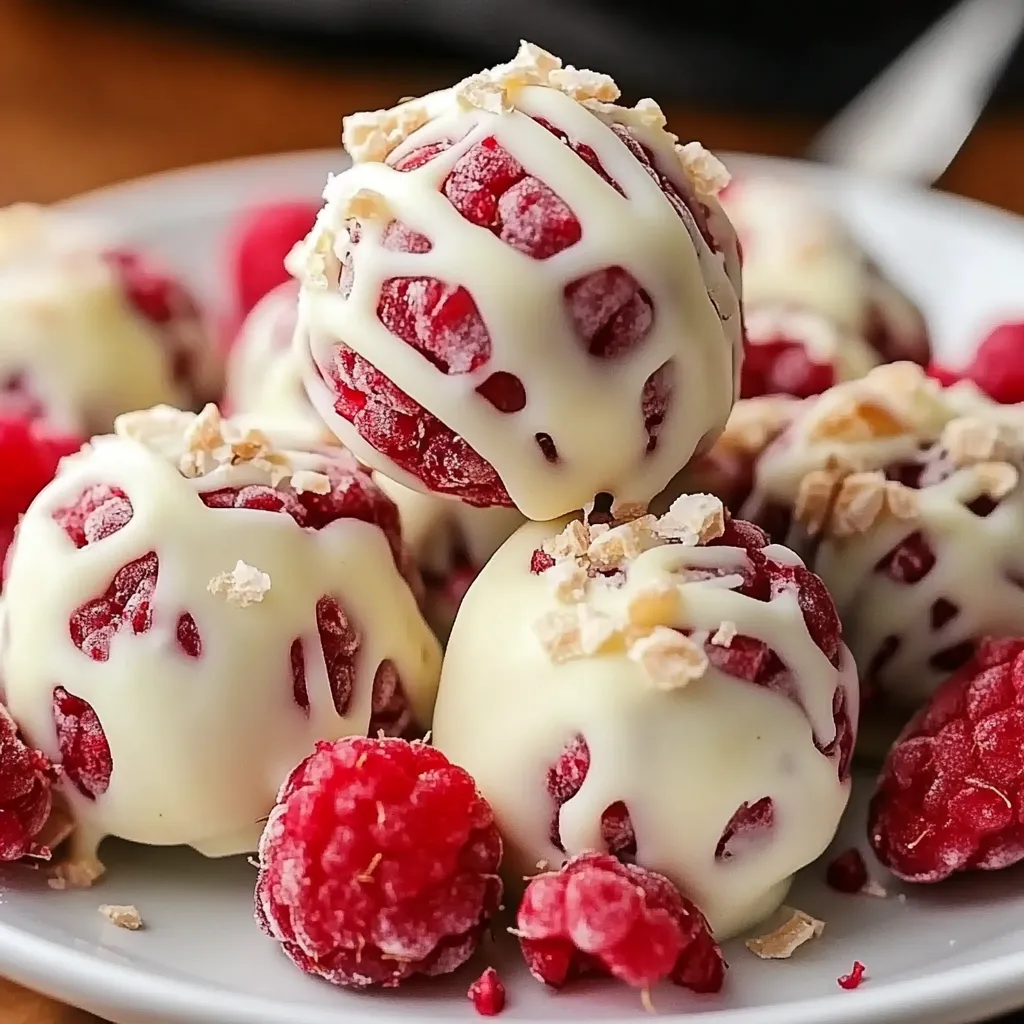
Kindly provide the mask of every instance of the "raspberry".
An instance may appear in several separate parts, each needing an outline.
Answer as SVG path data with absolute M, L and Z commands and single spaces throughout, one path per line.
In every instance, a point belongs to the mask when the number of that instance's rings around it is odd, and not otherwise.
M 751 398 L 765 395 L 784 394 L 805 398 L 823 393 L 836 383 L 835 367 L 828 363 L 820 363 L 812 359 L 806 346 L 798 340 L 779 337 L 746 345 L 741 377 L 741 398 Z
M 14 861 L 26 856 L 48 858 L 51 852 L 34 841 L 45 825 L 51 811 L 52 787 L 57 778 L 56 771 L 42 752 L 29 748 L 21 739 L 13 720 L 4 708 L 0 705 L 0 861 Z
M 50 431 L 41 421 L 32 421 L 21 416 L 0 412 L 0 457 L 5 473 L 3 493 L 0 497 L 0 562 L 4 561 L 19 519 L 39 492 L 54 477 L 60 459 L 78 450 L 82 442 L 79 438 Z
M 865 965 L 859 961 L 854 961 L 853 965 L 849 974 L 841 976 L 836 980 L 841 988 L 848 990 L 853 990 L 858 988 L 865 979 L 866 969 Z
M 457 496 L 476 506 L 513 506 L 497 472 L 471 445 L 339 340 L 330 365 L 319 367 L 335 396 L 335 412 L 354 426 L 365 441 L 433 491 Z M 439 189 L 459 214 L 533 260 L 544 261 L 576 244 L 582 238 L 582 226 L 565 199 L 525 169 L 492 135 L 471 146 L 454 164 Z M 394 277 L 383 281 L 376 313 L 382 324 L 446 375 L 470 374 L 491 363 L 492 338 L 473 297 L 460 283 L 427 277 Z M 656 313 L 650 296 L 627 269 L 613 264 L 566 283 L 563 290 L 563 303 L 581 346 L 595 359 L 617 359 L 642 344 L 651 330 Z M 622 126 L 611 127 L 685 220 L 693 220 L 713 250 L 720 249 L 708 226 L 708 211 L 682 194 L 655 166 L 653 155 Z M 667 363 L 648 378 L 639 402 L 648 437 L 647 452 L 653 451 L 673 394 L 672 365 Z M 512 415 L 526 408 L 530 398 L 523 381 L 499 366 L 475 390 L 500 412 Z M 383 247 L 398 252 L 428 253 L 434 242 L 394 220 L 384 231 Z M 622 191 L 605 171 L 592 147 L 572 140 L 556 126 L 537 120 L 615 190 Z M 397 171 L 418 169 L 451 147 L 450 141 L 439 141 L 389 160 Z M 558 463 L 558 440 L 552 431 L 538 431 L 535 441 L 547 461 Z M 350 259 L 343 267 L 339 288 L 347 296 L 358 272 Z M 348 225 L 353 244 L 361 238 L 358 223 Z
M 257 920 L 265 933 L 280 942 L 286 955 L 302 970 L 344 987 L 396 986 L 413 976 L 451 973 L 471 955 L 501 898 L 502 886 L 497 874 L 503 848 L 491 811 L 469 775 L 430 746 L 397 739 L 346 738 L 335 743 L 318 743 L 314 753 L 294 769 L 282 788 L 262 836 L 255 900 Z
M 247 314 L 265 295 L 289 278 L 283 262 L 293 246 L 305 237 L 312 228 L 320 205 L 303 201 L 287 201 L 264 205 L 246 211 L 236 226 L 228 255 L 229 268 L 240 318 Z
M 869 812 L 869 838 L 879 860 L 901 879 L 917 882 L 937 882 L 960 870 L 1004 868 L 1024 858 L 1024 693 L 1024 639 L 983 640 L 972 660 L 938 689 L 929 703 L 914 716 L 888 754 Z
M 488 1016 L 494 1016 L 500 1014 L 505 1007 L 506 999 L 506 990 L 496 970 L 492 967 L 488 967 L 477 980 L 470 985 L 467 995 L 479 1015 Z
M 80 793 L 91 801 L 105 793 L 109 785 L 113 767 L 111 752 L 100 722 L 94 710 L 87 702 L 58 686 L 53 691 L 52 712 L 64 774 Z
M 1024 322 L 1002 324 L 990 332 L 979 345 L 964 372 L 964 377 L 971 380 L 994 400 L 1006 404 L 1024 402 Z
M 636 988 L 647 989 L 665 978 L 697 992 L 719 992 L 724 980 L 725 962 L 702 913 L 663 876 L 633 865 L 624 865 L 609 855 L 584 853 L 568 861 L 560 870 L 535 876 L 528 884 L 517 914 L 516 931 L 524 957 L 534 978 L 557 989 L 576 976 L 606 973 Z
M 844 893 L 851 894 L 860 893 L 868 881 L 868 871 L 862 855 L 856 848 L 851 848 L 838 855 L 828 865 L 826 871 L 826 883 L 835 890 Z

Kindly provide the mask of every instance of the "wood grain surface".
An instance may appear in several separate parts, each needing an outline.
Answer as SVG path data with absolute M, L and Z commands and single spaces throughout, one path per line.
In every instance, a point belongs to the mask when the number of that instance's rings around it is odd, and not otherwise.
M 306 66 L 299 58 L 251 49 L 196 33 L 112 15 L 86 3 L 68 5 L 40 0 L 0 0 L 0 206 L 16 200 L 54 201 L 88 189 L 192 163 L 337 144 L 342 113 L 372 108 L 445 84 L 447 76 L 442 68 L 367 67 L 339 55 L 334 69 Z M 1024 213 L 1024 117 L 1005 115 L 980 126 L 943 182 L 946 188 Z M 669 106 L 670 123 L 683 138 L 698 138 L 711 147 L 798 156 L 817 126 L 812 122 L 716 113 Z M 0 1024 L 82 1024 L 96 1019 L 0 980 Z

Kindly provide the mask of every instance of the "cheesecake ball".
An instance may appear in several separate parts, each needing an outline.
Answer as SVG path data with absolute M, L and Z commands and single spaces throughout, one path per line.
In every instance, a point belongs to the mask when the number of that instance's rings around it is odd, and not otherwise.
M 858 715 L 857 675 L 824 584 L 789 550 L 770 543 L 759 529 L 729 516 L 719 501 L 707 494 L 680 497 L 665 515 L 591 526 L 580 519 L 524 526 L 495 554 L 467 595 L 450 638 L 434 719 L 434 742 L 450 759 L 469 770 L 494 811 L 504 839 L 510 879 L 587 850 L 607 852 L 668 876 L 705 914 L 719 940 L 761 921 L 783 901 L 793 873 L 817 857 L 831 841 L 849 797 L 849 766 Z
M 441 654 L 399 567 L 404 562 L 396 508 L 344 452 L 284 449 L 259 429 L 239 429 L 210 406 L 198 415 L 161 407 L 118 417 L 113 435 L 98 437 L 78 455 L 70 457 L 30 507 L 18 528 L 5 586 L 6 617 L 0 665 L 7 704 L 27 740 L 63 766 L 63 787 L 77 821 L 81 860 L 107 835 L 154 845 L 187 844 L 212 857 L 253 850 L 283 778 L 321 740 L 428 729 Z
M 470 505 L 517 507 L 529 519 L 546 520 L 583 507 L 604 491 L 625 502 L 648 502 L 692 456 L 721 432 L 735 397 L 742 346 L 739 263 L 735 236 L 715 197 L 729 175 L 697 142 L 679 146 L 656 103 L 644 99 L 632 108 L 617 106 L 618 89 L 608 77 L 563 66 L 556 57 L 525 43 L 514 60 L 436 94 L 387 110 L 347 118 L 343 139 L 355 165 L 330 179 L 317 226 L 289 263 L 304 280 L 296 341 L 310 398 L 325 422 L 360 460 L 406 486 L 459 498 Z
M 860 381 L 849 382 L 803 404 L 797 417 L 756 460 L 752 492 L 743 512 L 803 553 L 832 593 L 865 687 L 866 708 L 891 711 L 905 718 L 970 657 L 984 636 L 1020 636 L 1024 629 L 1024 495 L 1018 477 L 1024 462 L 1024 406 L 1000 406 L 967 382 L 943 388 L 912 363 L 879 367 Z
M 110 431 L 114 418 L 123 412 L 162 402 L 196 409 L 218 396 L 223 384 L 223 368 L 200 309 L 184 285 L 145 254 L 118 245 L 103 227 L 37 206 L 19 205 L 0 210 L 0 410 L 45 420 L 55 429 L 84 436 Z
M 756 317 L 762 307 L 785 307 L 796 312 L 819 314 L 832 323 L 838 340 L 847 351 L 842 360 L 852 367 L 863 363 L 865 345 L 876 353 L 879 361 L 910 360 L 925 365 L 930 353 L 927 325 L 917 306 L 880 269 L 843 222 L 811 190 L 778 178 L 752 175 L 734 180 L 721 196 L 722 204 L 736 229 L 742 249 L 744 305 L 748 319 Z

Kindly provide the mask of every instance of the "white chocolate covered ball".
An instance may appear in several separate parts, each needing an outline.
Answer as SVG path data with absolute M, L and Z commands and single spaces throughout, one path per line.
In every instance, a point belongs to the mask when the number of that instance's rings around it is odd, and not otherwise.
M 708 495 L 684 496 L 660 520 L 650 516 L 608 529 L 573 520 L 523 526 L 495 555 L 468 592 L 450 638 L 434 719 L 434 742 L 451 760 L 469 770 L 493 808 L 504 838 L 509 877 L 523 876 L 585 850 L 606 850 L 668 875 L 703 911 L 721 940 L 768 916 L 783 900 L 794 872 L 817 857 L 832 840 L 849 795 L 849 766 L 858 712 L 857 676 L 826 590 L 787 549 L 768 545 L 758 529 L 726 518 L 720 502 Z
M 304 281 L 297 338 L 307 390 L 321 417 L 360 460 L 407 486 L 454 496 L 474 505 L 518 507 L 527 518 L 545 520 L 582 507 L 603 491 L 622 501 L 646 502 L 722 429 L 735 398 L 742 341 L 739 264 L 734 233 L 715 196 L 729 177 L 719 162 L 696 142 L 680 147 L 653 100 L 617 107 L 618 88 L 608 77 L 566 67 L 539 48 L 524 43 L 516 60 L 423 99 L 346 120 L 345 141 L 355 165 L 330 179 L 317 225 L 291 264 Z
M 222 365 L 198 307 L 181 283 L 140 253 L 119 247 L 103 227 L 35 206 L 19 205 L 0 210 L 0 406 L 45 419 L 59 429 L 84 435 L 107 432 L 119 413 L 160 403 L 197 408 L 218 395 L 223 383 Z
M 318 740 L 429 727 L 441 653 L 399 568 L 401 549 L 396 508 L 343 451 L 285 450 L 266 434 L 222 421 L 212 405 L 198 416 L 163 407 L 121 416 L 114 435 L 96 438 L 82 453 L 65 461 L 56 479 L 38 496 L 19 526 L 5 588 L 6 618 L 1 673 L 8 707 L 29 741 L 64 766 L 64 789 L 77 820 L 82 854 L 88 854 L 105 835 L 156 845 L 188 844 L 212 857 L 253 850 L 283 778 Z
M 978 641 L 987 635 L 1018 636 L 1024 631 L 1024 495 L 1018 475 L 1024 464 L 1024 406 L 997 406 L 969 382 L 943 388 L 912 363 L 878 367 L 862 380 L 849 382 L 803 404 L 791 423 L 757 458 L 752 491 L 742 512 L 803 553 L 832 593 L 869 698 L 865 707 L 906 717 L 972 654 Z
M 929 360 L 928 330 L 918 307 L 880 270 L 838 215 L 810 190 L 794 182 L 770 176 L 752 175 L 735 179 L 720 197 L 739 237 L 743 256 L 744 309 L 751 318 L 762 305 L 814 312 L 833 322 L 840 338 L 855 348 L 867 343 L 883 361 L 907 359 L 924 364 Z M 847 362 L 855 366 L 864 360 L 852 350 Z

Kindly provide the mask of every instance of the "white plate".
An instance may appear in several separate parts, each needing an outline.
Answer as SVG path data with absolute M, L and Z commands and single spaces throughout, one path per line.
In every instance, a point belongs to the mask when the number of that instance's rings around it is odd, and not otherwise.
M 41 876 L 10 868 L 0 874 L 0 973 L 123 1024 L 319 1024 L 475 1019 L 465 988 L 495 950 L 448 980 L 410 986 L 405 992 L 365 995 L 349 994 L 303 976 L 258 931 L 251 917 L 253 870 L 244 859 L 212 863 L 188 852 L 111 846 L 105 853 L 110 875 L 94 892 L 53 892 Z M 827 921 L 825 936 L 784 962 L 762 963 L 736 943 L 726 950 L 732 966 L 722 995 L 702 998 L 665 987 L 654 994 L 662 1021 L 696 1017 L 700 1024 L 897 1024 L 966 1024 L 1024 1004 L 1024 870 L 963 878 L 936 889 L 911 891 L 905 902 L 889 899 L 842 896 L 823 887 L 821 863 L 804 872 L 789 902 Z M 948 196 L 907 191 L 798 165 L 736 158 L 735 165 L 800 176 L 840 205 L 882 263 L 925 306 L 942 356 L 953 359 L 996 320 L 1024 313 L 1024 221 Z M 223 290 L 221 257 L 226 229 L 242 204 L 266 197 L 315 196 L 338 154 L 312 153 L 199 168 L 120 186 L 76 200 L 71 207 L 114 219 L 127 239 L 153 248 L 180 269 L 203 296 L 212 299 Z M 624 986 L 596 982 L 555 996 L 529 979 L 512 946 L 506 944 L 493 956 L 507 983 L 511 1001 L 502 1019 L 540 1023 L 560 1020 L 631 1022 L 646 1019 L 638 1001 Z M 96 911 L 100 902 L 136 904 L 148 929 L 132 934 L 108 925 Z M 855 993 L 841 990 L 835 981 L 857 958 L 867 964 L 869 980 Z M 863 786 L 836 849 L 862 841 Z

